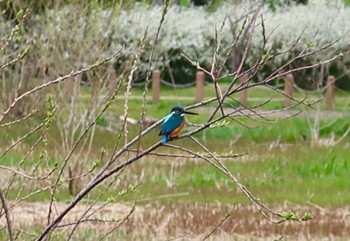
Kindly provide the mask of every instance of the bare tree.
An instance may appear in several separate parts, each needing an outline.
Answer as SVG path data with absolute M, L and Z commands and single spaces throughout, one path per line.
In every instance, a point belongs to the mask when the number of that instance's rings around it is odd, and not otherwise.
M 123 170 L 148 155 L 156 155 L 174 157 L 181 157 L 186 154 L 204 160 L 232 181 L 233 188 L 238 187 L 247 198 L 251 201 L 264 217 L 273 223 L 280 223 L 288 220 L 305 221 L 312 217 L 307 213 L 302 216 L 292 212 L 277 212 L 271 209 L 251 193 L 227 167 L 222 160 L 222 156 L 216 154 L 193 136 L 209 128 L 219 128 L 232 121 L 245 125 L 237 120 L 237 116 L 244 116 L 263 122 L 273 122 L 266 117 L 270 114 L 287 110 L 297 105 L 310 105 L 303 100 L 293 99 L 296 105 L 286 108 L 262 113 L 255 110 L 268 102 L 251 107 L 236 107 L 230 103 L 235 100 L 233 95 L 245 89 L 253 88 L 257 86 L 265 86 L 272 89 L 280 94 L 284 95 L 280 90 L 270 85 L 272 81 L 291 73 L 324 65 L 340 57 L 336 56 L 310 65 L 290 68 L 291 64 L 295 61 L 314 54 L 329 47 L 332 43 L 317 49 L 306 47 L 258 82 L 251 81 L 259 74 L 260 69 L 271 60 L 280 55 L 293 53 L 295 45 L 280 52 L 269 52 L 267 45 L 270 36 L 265 32 L 264 21 L 260 11 L 261 7 L 257 6 L 243 18 L 243 27 L 234 37 L 233 41 L 227 46 L 220 43 L 220 34 L 222 27 L 216 30 L 215 43 L 211 68 L 206 69 L 184 52 L 180 54 L 198 69 L 204 71 L 212 80 L 216 95 L 196 104 L 187 106 L 187 110 L 205 106 L 209 104 L 216 104 L 209 118 L 203 123 L 196 126 L 190 131 L 173 139 L 171 144 L 163 144 L 160 140 L 153 143 L 144 143 L 144 138 L 162 123 L 161 119 L 146 129 L 144 122 L 148 88 L 150 81 L 150 74 L 157 42 L 170 4 L 169 0 L 165 2 L 156 34 L 153 38 L 151 51 L 148 57 L 148 72 L 144 87 L 142 102 L 140 106 L 141 113 L 139 119 L 138 133 L 132 140 L 128 138 L 127 118 L 129 114 L 129 101 L 133 77 L 144 53 L 145 43 L 147 36 L 147 31 L 140 42 L 138 51 L 134 55 L 131 68 L 127 76 L 120 76 L 120 81 L 113 92 L 108 91 L 103 83 L 99 83 L 92 97 L 89 108 L 78 116 L 76 107 L 80 84 L 78 77 L 98 69 L 123 53 L 122 49 L 117 51 L 114 55 L 100 60 L 84 68 L 59 77 L 36 86 L 16 95 L 4 110 L 0 120 L 1 127 L 17 124 L 33 116 L 35 112 L 11 122 L 7 118 L 16 105 L 26 98 L 55 85 L 71 82 L 73 87 L 71 94 L 66 102 L 61 98 L 59 103 L 49 96 L 46 102 L 46 115 L 42 123 L 28 131 L 25 135 L 14 142 L 8 149 L 3 152 L 2 157 L 22 142 L 24 138 L 38 132 L 40 137 L 29 149 L 21 163 L 25 162 L 32 151 L 40 145 L 44 146 L 48 136 L 48 129 L 56 117 L 62 138 L 60 150 L 62 150 L 60 162 L 53 167 L 48 164 L 48 157 L 45 147 L 41 157 L 30 172 L 25 172 L 20 164 L 17 169 L 1 165 L 0 168 L 11 173 L 10 182 L 7 187 L 1 184 L 0 195 L 3 211 L 0 216 L 5 215 L 10 240 L 14 240 L 10 213 L 12 208 L 22 201 L 37 193 L 46 191 L 50 192 L 50 202 L 47 213 L 47 224 L 40 233 L 33 236 L 37 240 L 48 240 L 53 232 L 57 229 L 69 226 L 72 227 L 68 240 L 82 223 L 96 221 L 90 217 L 104 206 L 110 204 L 111 200 L 97 205 L 101 195 L 90 202 L 83 214 L 71 222 L 62 224 L 63 219 L 89 194 L 98 187 L 107 190 L 117 177 L 122 174 Z M 96 126 L 96 121 L 102 116 L 115 100 L 117 95 L 121 89 L 122 84 L 126 85 L 124 104 L 124 117 L 113 153 L 107 157 L 102 150 L 97 164 L 88 169 L 82 169 L 77 173 L 70 172 L 69 166 L 79 164 L 83 165 L 89 157 L 89 150 Z M 81 190 L 74 196 L 68 205 L 54 214 L 57 193 L 60 188 L 70 186 L 73 181 L 87 175 L 90 179 L 82 185 Z M 15 177 L 24 182 L 29 182 L 36 185 L 28 195 L 23 198 L 18 198 L 9 205 L 6 199 L 6 193 L 14 184 Z M 250 53 L 251 41 L 258 25 L 262 27 L 261 38 L 263 45 L 253 65 L 246 67 L 246 60 Z M 176 145 L 178 139 L 190 138 L 203 152 L 199 154 L 188 148 Z M 224 66 L 234 50 L 238 53 L 239 58 L 235 60 L 234 69 L 231 73 L 223 73 Z M 134 207 L 129 212 L 124 218 L 117 220 L 110 220 L 116 225 L 104 235 L 101 239 L 115 230 L 132 215 Z M 157 152 L 160 146 L 185 152 L 183 154 L 170 154 Z M 226 89 L 222 88 L 221 79 L 229 77 L 233 80 Z M 0 71 L 13 63 L 21 60 L 21 58 L 15 58 L 0 66 Z M 62 109 L 70 109 L 66 123 L 62 120 Z M 210 236 L 228 217 L 224 217 L 205 238 Z M 248 77 L 245 82 L 236 83 L 243 75 Z M 45 170 L 39 170 L 38 165 L 47 164 Z M 125 195 L 124 191 L 116 196 Z M 102 94 L 105 98 L 96 98 Z M 224 158 L 235 156 L 230 154 Z M 133 185 L 127 192 L 135 188 Z M 65 171 L 69 173 L 66 179 Z M 59 93 L 63 97 L 66 93 Z M 122 140 L 124 135 L 124 145 Z

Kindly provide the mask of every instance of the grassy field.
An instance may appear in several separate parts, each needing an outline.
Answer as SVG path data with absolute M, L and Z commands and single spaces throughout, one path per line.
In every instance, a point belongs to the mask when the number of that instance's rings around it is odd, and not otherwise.
M 222 159 L 230 170 L 255 196 L 271 207 L 280 207 L 286 205 L 293 207 L 305 207 L 314 206 L 327 210 L 347 207 L 350 202 L 349 186 L 350 160 L 348 156 L 350 138 L 346 137 L 340 144 L 333 146 L 327 144 L 333 138 L 338 139 L 349 127 L 348 114 L 350 99 L 343 93 L 336 93 L 336 110 L 340 117 L 336 119 L 332 118 L 330 112 L 326 112 L 322 103 L 319 133 L 319 140 L 325 140 L 317 145 L 312 141 L 311 131 L 316 111 L 300 106 L 310 113 L 311 124 L 302 116 L 279 120 L 278 116 L 270 119 L 276 121 L 268 123 L 241 116 L 226 126 L 218 128 L 211 128 L 195 137 L 203 143 L 212 151 L 218 153 L 237 153 L 239 157 Z M 115 197 L 114 202 L 131 206 L 135 204 L 139 208 L 156 204 L 163 207 L 202 207 L 209 205 L 216 207 L 220 206 L 224 210 L 233 205 L 249 208 L 251 203 L 235 184 L 203 160 L 183 157 L 172 158 L 160 156 L 150 155 L 123 170 L 121 175 L 97 188 L 87 196 L 87 201 L 100 197 L 102 202 Z M 33 152 L 24 160 L 23 157 L 40 136 L 40 131 L 24 139 L 23 143 L 1 157 L 1 166 L 18 167 L 29 172 L 36 166 L 47 170 L 62 163 L 62 156 L 58 155 L 61 147 L 58 137 L 60 134 L 55 121 L 47 131 L 47 144 Z M 123 114 L 123 95 L 120 95 L 109 111 L 98 121 L 90 157 L 83 167 L 85 171 L 91 168 L 98 159 L 103 148 L 107 159 L 113 152 L 120 124 L 117 117 Z M 169 112 L 169 107 L 175 104 L 188 105 L 194 102 L 189 96 L 193 96 L 194 88 L 189 88 L 176 92 L 169 88 L 163 88 L 162 92 L 164 100 L 156 104 L 147 101 L 146 115 L 156 119 L 161 118 Z M 12 143 L 35 125 L 36 120 L 29 120 L 19 126 L 3 127 L 0 142 L 1 154 Z M 7 195 L 7 199 L 13 201 L 24 197 L 35 190 L 46 186 L 45 182 L 31 181 L 24 182 L 20 177 L 12 186 Z M 266 97 L 277 98 L 265 110 L 273 109 L 283 104 L 283 99 L 266 89 L 254 89 L 248 94 L 256 99 L 249 105 L 265 102 Z M 139 118 L 142 100 L 138 98 L 142 90 L 136 88 L 133 92 L 134 98 L 130 99 L 130 118 Z M 191 123 L 201 124 L 210 115 L 211 106 L 199 109 L 200 116 L 189 116 Z M 56 201 L 65 203 L 70 201 L 72 197 L 67 188 L 67 184 L 63 184 L 58 190 Z M 50 191 L 47 190 L 29 197 L 25 201 L 45 203 L 50 199 Z M 160 139 L 156 129 L 143 139 L 143 148 Z M 190 140 L 184 139 L 173 142 L 197 152 L 202 151 Z M 9 184 L 12 174 L 0 168 L 3 185 Z M 76 185 L 76 191 L 83 187 L 91 175 L 80 178 Z M 138 125 L 129 125 L 129 139 L 137 135 Z M 181 153 L 162 146 L 158 152 L 179 154 Z M 49 155 L 45 161 L 39 161 L 44 147 Z M 90 90 L 84 89 L 81 98 L 83 104 Z M 122 239 L 128 235 L 123 232 L 113 234 Z M 207 86 L 206 96 L 213 95 L 212 89 Z M 175 102 L 172 97 L 180 96 L 184 97 Z M 253 215 L 258 220 L 263 220 L 263 216 Z M 134 153 L 129 153 L 118 161 L 121 161 Z M 302 98 L 302 93 L 296 93 L 296 97 Z M 88 240 L 82 233 L 82 240 Z M 318 97 L 310 95 L 310 100 Z M 327 237 L 327 233 L 319 235 Z M 255 232 L 253 227 L 249 232 Z M 124 191 L 123 195 L 117 195 Z
M 243 184 L 259 197 L 271 204 L 277 204 L 289 201 L 297 204 L 304 205 L 310 202 L 321 206 L 346 205 L 350 200 L 350 194 L 346 191 L 350 183 L 348 176 L 350 166 L 347 151 L 349 145 L 347 141 L 334 147 L 312 147 L 308 139 L 304 140 L 302 134 L 307 135 L 307 128 L 305 120 L 295 118 L 264 126 L 254 129 L 248 129 L 238 126 L 231 126 L 218 129 L 211 129 L 196 137 L 201 140 L 213 151 L 219 153 L 226 153 L 231 152 L 244 155 L 240 157 L 225 159 L 225 162 L 232 172 L 237 175 Z M 230 180 L 202 160 L 181 158 L 176 159 L 163 157 L 149 156 L 124 171 L 122 179 L 121 187 L 126 188 L 131 184 L 141 183 L 134 193 L 126 196 L 126 201 L 155 199 L 159 196 L 170 194 L 170 198 L 161 198 L 162 202 L 176 202 L 183 201 L 236 203 L 249 204 L 248 199 L 238 191 Z M 10 154 L 2 158 L 2 165 L 17 166 L 21 155 Z M 201 150 L 188 140 L 180 140 L 175 144 L 188 147 L 196 151 Z M 34 196 L 31 201 L 44 201 L 49 197 L 43 194 Z M 96 140 L 96 148 L 109 145 L 104 137 L 104 142 Z M 70 197 L 66 190 L 59 199 L 67 202 Z M 28 160 L 23 164 L 23 168 L 29 168 L 35 160 Z M 120 187 L 105 194 L 107 198 L 121 188 Z M 159 138 L 156 133 L 151 133 L 150 141 Z M 163 147 L 160 152 L 167 153 L 173 151 Z M 59 161 L 53 158 L 49 162 L 52 166 Z M 12 190 L 9 197 L 15 197 L 17 190 Z M 171 197 L 171 194 L 188 193 L 185 195 Z M 230 142 L 232 137 L 238 137 L 235 143 Z M 328 133 L 324 131 L 324 137 Z M 92 166 L 93 158 L 90 162 Z M 26 140 L 30 142 L 35 140 Z

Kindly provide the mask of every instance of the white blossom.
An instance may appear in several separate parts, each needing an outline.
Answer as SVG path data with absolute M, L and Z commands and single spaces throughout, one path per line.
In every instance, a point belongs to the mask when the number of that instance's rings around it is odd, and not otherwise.
M 34 32 L 37 39 L 39 34 L 43 35 L 39 39 L 50 41 L 60 38 L 66 41 L 66 48 L 62 53 L 70 52 L 69 56 L 77 55 L 73 51 L 86 51 L 89 58 L 113 53 L 122 45 L 124 46 L 123 59 L 128 59 L 136 53 L 140 40 L 147 31 L 147 40 L 149 44 L 153 42 L 162 14 L 162 6 L 149 6 L 140 4 L 129 10 L 120 10 L 117 14 L 110 10 L 96 10 L 91 14 L 87 15 L 81 14 L 72 14 L 73 10 L 67 7 L 60 10 L 49 12 L 45 18 L 36 19 L 37 28 Z M 269 38 L 267 49 L 271 47 L 274 42 L 278 43 L 278 50 L 284 50 L 289 48 L 302 33 L 300 40 L 294 50 L 299 51 L 308 46 L 320 47 L 339 39 L 331 48 L 314 56 L 315 59 L 328 58 L 341 51 L 349 49 L 350 37 L 350 8 L 344 6 L 341 1 L 313 0 L 307 5 L 297 5 L 279 9 L 274 13 L 265 7 L 260 12 L 263 16 L 266 34 Z M 213 43 L 215 30 L 219 31 L 222 47 L 228 47 L 233 38 L 228 18 L 235 20 L 240 18 L 246 14 L 248 10 L 245 6 L 226 3 L 215 10 L 210 11 L 202 7 L 194 7 L 184 8 L 172 5 L 169 10 L 162 28 L 155 55 L 155 65 L 161 68 L 164 63 L 164 53 L 181 48 L 187 55 L 205 65 L 210 65 L 215 47 Z M 262 43 L 260 18 L 258 18 L 252 41 L 251 49 L 247 61 L 254 61 L 254 54 L 259 53 Z M 286 55 L 274 60 L 278 62 L 287 60 L 290 56 Z M 140 67 L 141 71 L 145 70 L 148 63 L 144 62 Z M 177 55 L 169 55 L 172 60 L 180 57 Z M 79 59 L 75 61 L 88 62 L 88 59 Z M 225 20 L 222 31 L 219 30 Z

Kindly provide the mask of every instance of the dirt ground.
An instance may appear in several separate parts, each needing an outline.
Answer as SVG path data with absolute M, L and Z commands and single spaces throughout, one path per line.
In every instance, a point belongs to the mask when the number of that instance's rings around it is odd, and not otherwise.
M 77 230 L 78 233 L 82 231 L 92 229 L 98 234 L 103 234 L 116 228 L 111 233 L 112 237 L 114 232 L 122 233 L 125 240 L 204 240 L 211 233 L 207 240 L 323 240 L 350 240 L 350 207 L 332 208 L 324 208 L 316 206 L 301 207 L 286 205 L 275 210 L 292 210 L 301 213 L 309 212 L 313 215 L 313 219 L 306 222 L 286 222 L 282 224 L 273 224 L 263 217 L 254 206 L 230 206 L 218 204 L 207 205 L 203 204 L 190 204 L 164 205 L 158 204 L 136 205 L 134 212 L 128 219 L 121 222 L 130 212 L 132 205 L 124 204 L 109 204 L 105 206 L 97 204 L 90 210 Z M 11 208 L 11 216 L 14 228 L 27 231 L 40 227 L 45 227 L 47 220 L 48 203 L 31 203 L 23 202 Z M 62 221 L 61 225 L 77 222 L 89 206 L 84 204 L 78 204 Z M 54 210 L 54 215 L 62 211 L 68 204 L 56 203 Z M 3 229 L 7 224 L 3 215 L 0 220 L 0 225 Z M 58 230 L 71 230 L 73 226 L 67 225 Z

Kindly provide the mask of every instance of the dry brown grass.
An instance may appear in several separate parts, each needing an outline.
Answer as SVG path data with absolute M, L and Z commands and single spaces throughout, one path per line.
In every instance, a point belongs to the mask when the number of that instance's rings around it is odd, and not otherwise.
M 122 233 L 125 240 L 167 240 L 175 238 L 179 240 L 202 240 L 225 216 L 233 208 L 233 212 L 208 240 L 275 240 L 283 237 L 283 240 L 348 240 L 350 236 L 350 207 L 324 209 L 319 207 L 293 207 L 293 209 L 301 213 L 308 211 L 312 213 L 314 219 L 304 223 L 288 222 L 278 225 L 270 223 L 263 218 L 254 207 L 230 206 L 218 204 L 213 205 L 197 204 L 179 204 L 173 205 L 147 204 L 148 205 L 137 206 L 135 211 L 131 217 L 119 227 L 117 232 Z M 27 230 L 45 226 L 47 217 L 48 203 L 40 203 L 22 203 L 11 210 L 14 228 L 18 229 Z M 117 223 L 99 222 L 87 222 L 80 225 L 73 240 L 93 240 L 114 227 Z M 111 204 L 104 207 L 91 217 L 107 220 L 116 219 L 121 219 L 127 215 L 132 207 L 126 204 Z M 61 224 L 76 221 L 81 216 L 88 206 L 81 203 L 71 211 Z M 55 212 L 60 212 L 68 204 L 60 203 L 55 206 Z M 70 227 L 66 227 L 55 233 L 59 235 L 66 234 Z M 88 230 L 93 230 L 94 235 L 86 237 L 82 234 Z M 0 220 L 1 227 L 5 226 L 5 220 L 3 216 Z M 292 207 L 283 207 L 284 210 Z M 116 237 L 112 235 L 111 240 Z

